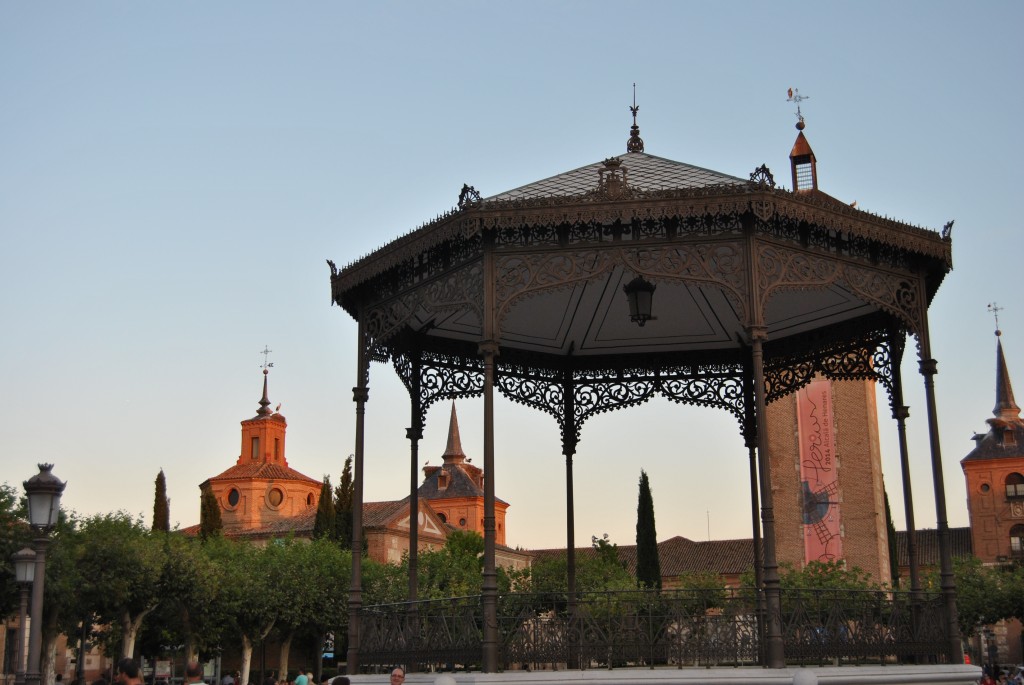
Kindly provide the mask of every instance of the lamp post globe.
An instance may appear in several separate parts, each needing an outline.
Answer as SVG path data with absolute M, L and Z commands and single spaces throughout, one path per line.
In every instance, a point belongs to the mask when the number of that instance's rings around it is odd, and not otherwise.
M 41 678 L 41 638 L 46 552 L 50 533 L 58 522 L 61 495 L 66 485 L 52 474 L 52 464 L 39 464 L 39 473 L 23 483 L 28 500 L 29 522 L 36 535 L 34 541 L 35 556 L 32 589 L 31 614 L 31 630 L 29 640 L 28 659 L 25 676 L 25 685 L 39 685 Z
M 34 579 L 35 561 L 35 552 L 29 548 L 24 548 L 12 555 L 13 564 L 15 571 L 15 579 L 20 587 L 20 601 L 18 631 L 16 636 L 15 663 L 15 685 L 23 685 L 25 678 L 25 657 L 28 599 L 29 589 Z

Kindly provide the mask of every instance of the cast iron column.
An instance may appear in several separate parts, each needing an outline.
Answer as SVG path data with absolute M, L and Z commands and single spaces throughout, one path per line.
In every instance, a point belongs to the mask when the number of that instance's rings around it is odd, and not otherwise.
M 408 602 L 416 602 L 418 593 L 418 520 L 419 516 L 418 497 L 418 444 L 423 434 L 423 414 L 420 393 L 421 361 L 418 349 L 411 365 L 410 391 L 411 403 L 411 425 L 405 433 L 410 441 L 410 484 L 408 574 Z
M 758 458 L 762 507 L 761 512 L 763 535 L 762 545 L 764 576 L 763 580 L 766 610 L 765 645 L 765 665 L 770 668 L 783 668 L 785 664 L 783 644 L 780 584 L 778 570 L 773 502 L 767 439 L 766 405 L 763 360 L 763 342 L 768 335 L 764 327 L 754 326 L 749 328 L 754 384 L 755 410 L 757 430 Z
M 927 312 L 922 314 L 923 322 L 923 332 L 919 335 L 920 349 L 920 372 L 924 378 L 934 492 L 940 551 L 940 585 L 945 603 L 948 646 L 948 657 L 951 663 L 963 663 L 963 654 L 958 623 L 955 582 L 953 575 L 951 545 L 947 516 L 937 414 L 934 389 L 934 376 L 937 372 L 937 363 L 931 356 L 927 317 Z
M 495 560 L 495 494 L 494 439 L 494 398 L 495 358 L 498 353 L 498 344 L 493 341 L 486 341 L 479 344 L 479 350 L 484 359 L 484 558 L 482 597 L 484 623 L 483 658 L 483 671 L 487 673 L 497 672 L 498 668 L 497 578 Z
M 25 679 L 26 685 L 39 685 L 41 678 L 42 617 L 43 609 L 46 550 L 50 539 L 44 532 L 34 539 L 35 562 L 31 607 L 31 627 L 29 639 L 29 651 Z
M 361 591 L 361 566 L 363 547 L 362 533 L 364 458 L 364 423 L 365 405 L 368 400 L 368 371 L 367 338 L 365 331 L 364 315 L 361 311 L 358 323 L 357 346 L 357 386 L 353 388 L 353 399 L 356 404 L 355 448 L 353 468 L 354 474 L 354 487 L 352 507 L 352 544 L 351 581 L 348 605 L 349 618 L 347 663 L 346 670 L 348 674 L 358 673 L 359 664 Z
M 26 676 L 25 655 L 28 613 L 29 583 L 19 583 L 20 587 L 20 598 L 19 621 L 18 631 L 16 637 L 15 685 L 24 685 Z
M 901 368 L 904 346 L 902 331 L 892 330 L 889 337 L 890 359 L 892 378 L 892 394 L 891 403 L 892 415 L 897 423 L 898 440 L 900 455 L 902 486 L 906 525 L 907 552 L 910 571 L 910 587 L 914 604 L 919 600 L 920 584 L 916 540 L 916 528 L 914 514 L 911 478 L 909 463 L 909 453 L 906 432 L 906 420 L 909 416 L 909 408 L 903 404 L 902 380 Z

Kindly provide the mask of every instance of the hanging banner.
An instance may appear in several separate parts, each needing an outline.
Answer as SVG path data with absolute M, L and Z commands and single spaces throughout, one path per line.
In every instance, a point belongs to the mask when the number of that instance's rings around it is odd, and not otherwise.
M 840 535 L 840 508 L 838 498 L 838 471 L 836 461 L 831 381 L 823 378 L 817 378 L 797 393 L 797 409 L 800 458 L 800 476 L 802 493 L 805 561 L 834 561 L 842 558 L 842 541 Z

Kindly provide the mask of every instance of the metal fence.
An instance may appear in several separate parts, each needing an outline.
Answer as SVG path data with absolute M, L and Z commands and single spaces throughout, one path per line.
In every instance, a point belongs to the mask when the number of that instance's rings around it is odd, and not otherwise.
M 584 593 L 572 604 L 564 594 L 506 594 L 498 599 L 500 669 L 578 669 L 669 666 L 755 665 L 761 663 L 763 615 L 758 610 L 757 596 L 752 589 L 729 590 L 679 590 Z M 907 592 L 808 589 L 782 591 L 782 626 L 786 661 L 793 663 L 831 663 L 946 662 L 945 626 L 940 594 L 924 593 L 914 603 Z M 419 670 L 479 670 L 482 661 L 483 613 L 479 596 L 364 607 L 361 611 L 360 662 L 365 669 L 403 663 Z

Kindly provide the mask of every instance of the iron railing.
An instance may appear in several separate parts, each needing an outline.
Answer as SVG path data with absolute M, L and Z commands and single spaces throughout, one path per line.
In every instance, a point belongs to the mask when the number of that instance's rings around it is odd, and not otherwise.
M 499 668 L 518 669 L 721 666 L 755 665 L 761 663 L 763 622 L 753 590 L 678 590 L 583 593 L 571 604 L 564 594 L 507 594 L 499 597 Z M 947 662 L 943 600 L 938 593 L 921 593 L 915 603 L 907 592 L 808 589 L 782 591 L 782 631 L 787 663 L 883 663 L 900 661 Z M 366 670 L 398 663 L 422 670 L 479 670 L 482 661 L 483 615 L 480 597 L 474 596 L 364 607 L 361 611 L 360 663 Z

